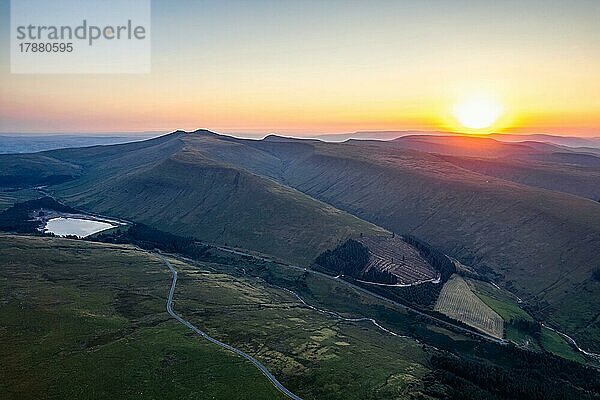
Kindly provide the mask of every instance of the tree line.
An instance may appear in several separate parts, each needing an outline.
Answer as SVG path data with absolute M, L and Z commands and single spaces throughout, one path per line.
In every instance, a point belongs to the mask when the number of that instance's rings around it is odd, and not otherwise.
M 58 212 L 71 213 L 77 213 L 76 209 L 59 203 L 50 197 L 44 197 L 38 199 L 17 203 L 0 213 L 0 230 L 18 233 L 25 233 L 42 234 L 39 229 L 44 225 L 41 221 L 33 219 L 31 215 L 34 211 L 45 210 L 50 210 Z
M 365 271 L 369 261 L 370 254 L 368 248 L 361 243 L 353 239 L 349 239 L 339 246 L 332 250 L 327 250 L 317 257 L 315 264 L 324 272 L 335 275 L 342 275 L 371 282 L 387 284 L 397 284 L 397 277 L 386 271 L 382 271 L 372 268 L 367 271 Z
M 549 354 L 524 351 L 513 346 L 505 348 L 502 365 L 478 359 L 470 360 L 447 353 L 440 353 L 433 356 L 429 362 L 434 371 L 428 378 L 435 382 L 449 386 L 445 398 L 471 400 L 497 399 L 542 400 L 558 399 L 563 400 L 582 399 L 591 400 L 600 398 L 600 387 L 597 370 Z
M 449 279 L 452 274 L 456 273 L 456 266 L 447 256 L 430 245 L 428 243 L 410 235 L 403 235 L 402 239 L 417 249 L 422 257 L 426 259 L 430 265 L 431 265 L 441 274 L 441 281 L 445 283 Z
M 361 273 L 368 263 L 369 259 L 369 251 L 367 247 L 355 240 L 350 239 L 332 250 L 327 250 L 318 256 L 315 263 L 320 266 L 326 271 L 335 275 L 342 274 L 355 277 L 361 274 Z
M 158 249 L 165 252 L 172 253 L 178 253 L 193 258 L 200 259 L 204 258 L 211 247 L 200 243 L 191 237 L 185 237 L 168 233 L 146 225 L 138 223 L 135 223 L 128 228 L 105 233 L 100 233 L 88 239 L 90 240 L 111 243 L 132 244 L 144 249 L 151 250 Z
M 514 327 L 519 330 L 528 334 L 534 338 L 538 340 L 541 338 L 541 332 L 542 328 L 540 322 L 533 320 L 525 319 L 521 317 L 512 317 L 508 322 L 508 324 Z

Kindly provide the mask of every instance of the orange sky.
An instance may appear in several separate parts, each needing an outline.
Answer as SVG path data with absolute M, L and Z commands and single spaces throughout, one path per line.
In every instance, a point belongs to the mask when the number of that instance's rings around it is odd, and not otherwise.
M 340 3 L 259 1 L 251 8 L 247 2 L 203 3 L 189 1 L 153 3 L 153 73 L 142 75 L 10 75 L 5 47 L 0 55 L 0 132 L 66 132 L 149 131 L 206 128 L 223 132 L 333 133 L 366 130 L 463 130 L 451 111 L 462 98 L 478 92 L 493 96 L 502 106 L 502 116 L 487 131 L 538 132 L 600 137 L 600 1 L 559 2 L 511 1 L 499 2 L 477 2 L 453 1 L 418 4 L 394 1 Z M 2 32 L 8 35 L 6 2 L 2 4 Z

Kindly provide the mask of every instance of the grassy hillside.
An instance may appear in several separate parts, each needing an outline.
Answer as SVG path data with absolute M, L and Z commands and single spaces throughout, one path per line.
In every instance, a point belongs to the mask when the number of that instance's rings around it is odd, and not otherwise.
M 233 260 L 193 263 L 170 259 L 179 276 L 173 304 L 176 311 L 215 337 L 253 354 L 271 370 L 285 385 L 305 399 L 397 399 L 432 398 L 508 399 L 595 398 L 597 372 L 545 354 L 533 355 L 430 325 L 403 309 L 350 288 L 339 281 L 322 278 L 298 268 L 238 256 Z M 166 398 L 267 399 L 281 398 L 274 388 L 249 364 L 190 333 L 168 316 L 164 307 L 170 281 L 169 273 L 159 258 L 124 245 L 105 245 L 76 240 L 2 235 L 0 239 L 0 302 L 0 331 L 2 364 L 0 368 L 0 388 L 5 398 Z M 363 315 L 369 315 L 397 334 L 382 329 L 370 321 L 342 320 Z M 341 313 L 322 312 L 305 304 L 303 299 L 316 306 Z M 296 290 L 302 298 L 282 287 Z M 490 374 L 499 380 L 489 383 Z
M 473 293 L 466 282 L 460 277 L 455 275 L 445 284 L 435 305 L 434 310 L 442 313 L 450 317 L 463 322 L 495 337 L 499 338 L 503 338 L 504 332 L 504 323 L 503 318 Z
M 56 187 L 55 194 L 69 204 L 91 211 L 147 224 L 178 235 L 191 236 L 203 241 L 250 249 L 273 255 L 285 260 L 306 264 L 311 262 L 323 251 L 350 237 L 360 234 L 380 234 L 383 230 L 295 190 L 241 168 L 214 159 L 217 150 L 210 147 L 214 135 L 209 133 L 173 134 L 171 139 L 153 144 L 157 140 L 149 141 L 150 146 L 140 147 L 139 143 L 97 149 L 101 154 L 76 155 L 75 159 L 87 163 L 96 160 L 79 180 Z M 65 159 L 73 155 L 74 149 L 58 155 Z M 228 142 L 220 140 L 225 148 L 218 150 L 227 153 Z M 112 147 L 127 148 L 124 152 L 115 151 Z
M 580 197 L 533 187 L 482 174 L 454 164 L 441 156 L 403 148 L 395 143 L 354 141 L 338 144 L 270 137 L 262 141 L 240 140 L 201 131 L 191 134 L 179 132 L 149 141 L 122 145 L 62 150 L 39 154 L 77 166 L 82 172 L 80 178 L 50 188 L 56 195 L 70 204 L 89 210 L 143 222 L 177 234 L 190 235 L 203 240 L 249 248 L 297 262 L 310 262 L 324 249 L 360 232 L 377 231 L 376 227 L 337 210 L 341 210 L 400 234 L 408 233 L 424 240 L 519 294 L 535 316 L 572 335 L 586 348 L 598 351 L 600 327 L 595 303 L 600 294 L 600 283 L 591 279 L 600 246 L 600 204 Z M 482 151 L 514 151 L 514 145 L 490 141 Z M 532 151 L 544 151 L 535 146 L 517 145 L 527 155 Z
M 165 306 L 171 276 L 163 262 L 156 257 L 127 246 L 115 246 L 63 239 L 8 236 L 0 236 L 0 279 L 6 283 L 1 286 L 0 335 L 1 341 L 0 389 L 6 399 L 63 398 L 99 399 L 120 398 L 143 398 L 280 399 L 284 398 L 252 365 L 192 334 L 166 313 Z M 174 309 L 218 339 L 236 346 L 258 358 L 288 387 L 306 399 L 409 399 L 424 391 L 424 376 L 429 373 L 428 356 L 417 341 L 384 333 L 368 322 L 359 323 L 345 322 L 306 307 L 291 293 L 251 277 L 239 277 L 215 271 L 226 267 L 213 264 L 192 265 L 171 259 L 179 274 Z
M 489 138 L 483 137 L 455 135 L 435 136 L 437 135 L 411 135 L 395 139 L 388 144 L 390 146 L 446 155 L 463 156 L 496 157 L 502 157 L 538 153 L 538 150 L 532 146 L 520 143 L 505 143 Z
M 476 295 L 486 304 L 499 314 L 505 322 L 505 335 L 507 339 L 512 341 L 522 347 L 527 348 L 533 351 L 539 351 L 544 350 L 570 360 L 585 363 L 585 358 L 579 352 L 569 345 L 561 335 L 543 326 L 539 335 L 533 335 L 529 332 L 524 331 L 514 324 L 510 323 L 511 320 L 520 319 L 533 322 L 533 318 L 517 304 L 517 300 L 515 296 L 497 288 L 490 284 L 481 281 L 471 280 L 467 280 L 468 284 Z
M 485 137 L 418 135 L 412 135 L 396 139 L 386 144 L 390 147 L 415 150 L 443 155 L 443 159 L 463 168 L 479 173 L 531 186 L 560 191 L 596 200 L 600 200 L 600 157 L 580 150 L 546 143 L 529 141 L 517 143 L 506 143 Z
M 33 189 L 22 189 L 20 190 L 0 190 L 0 212 L 1 212 L 11 207 L 13 204 L 30 200 L 38 198 L 44 196 L 39 192 Z
M 566 194 L 539 189 L 473 172 L 449 163 L 440 156 L 391 147 L 386 142 L 310 143 L 289 140 L 285 141 L 248 141 L 244 142 L 282 160 L 286 164 L 281 181 L 310 195 L 395 232 L 413 234 L 468 264 L 515 291 L 532 307 L 537 315 L 575 335 L 588 348 L 597 349 L 600 330 L 595 302 L 600 294 L 600 285 L 591 279 L 600 246 L 600 206 L 597 202 Z M 293 149 L 308 145 L 313 149 L 294 154 Z
M 253 355 L 287 381 L 292 388 L 305 399 L 409 399 L 420 395 L 423 390 L 423 381 L 429 370 L 427 363 L 428 356 L 419 343 L 412 339 L 394 336 L 381 331 L 368 322 L 353 323 L 304 307 L 297 297 L 290 292 L 267 285 L 263 280 L 250 276 L 236 277 L 206 268 L 192 268 L 188 265 L 178 264 L 181 286 L 176 298 L 176 306 L 195 323 L 203 325 L 209 334 L 234 345 Z M 307 288 L 319 287 L 325 291 L 327 284 L 308 279 Z M 354 296 L 355 307 L 359 307 L 366 299 Z M 339 293 L 345 297 L 348 293 Z
M 479 173 L 531 186 L 569 193 L 594 200 L 600 200 L 600 166 L 588 166 L 519 160 L 492 159 L 465 157 L 444 157 L 444 159 L 460 167 Z
M 0 188 L 18 188 L 20 189 L 34 186 L 58 184 L 75 178 L 81 174 L 81 167 L 73 163 L 60 160 L 46 154 L 37 153 L 35 154 L 0 154 Z
M 164 264 L 155 257 L 128 247 L 93 244 L 85 242 L 47 238 L 0 236 L 0 339 L 3 343 L 0 347 L 0 390 L 3 399 L 56 399 L 67 398 L 90 399 L 134 398 L 143 399 L 174 399 L 191 397 L 245 399 L 252 398 L 283 399 L 276 389 L 249 363 L 244 362 L 230 353 L 190 336 L 189 331 L 168 316 L 165 310 L 165 300 L 168 293 L 171 277 Z

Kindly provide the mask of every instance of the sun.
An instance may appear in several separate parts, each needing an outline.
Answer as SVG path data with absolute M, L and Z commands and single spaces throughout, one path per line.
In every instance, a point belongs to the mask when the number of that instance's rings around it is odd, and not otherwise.
M 474 130 L 483 130 L 491 128 L 496 122 L 502 114 L 503 108 L 501 104 L 491 95 L 479 94 L 464 99 L 455 105 L 453 111 L 454 116 L 463 127 Z

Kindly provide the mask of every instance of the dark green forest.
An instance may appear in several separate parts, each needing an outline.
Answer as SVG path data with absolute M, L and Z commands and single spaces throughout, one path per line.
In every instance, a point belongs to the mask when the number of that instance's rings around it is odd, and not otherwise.
M 51 210 L 59 212 L 72 213 L 76 213 L 77 210 L 57 202 L 52 197 L 44 197 L 37 199 L 15 204 L 1 213 L 0 214 L 0 230 L 18 233 L 43 234 L 37 229 L 42 227 L 42 222 L 31 218 L 31 213 L 35 211 L 44 210 Z

